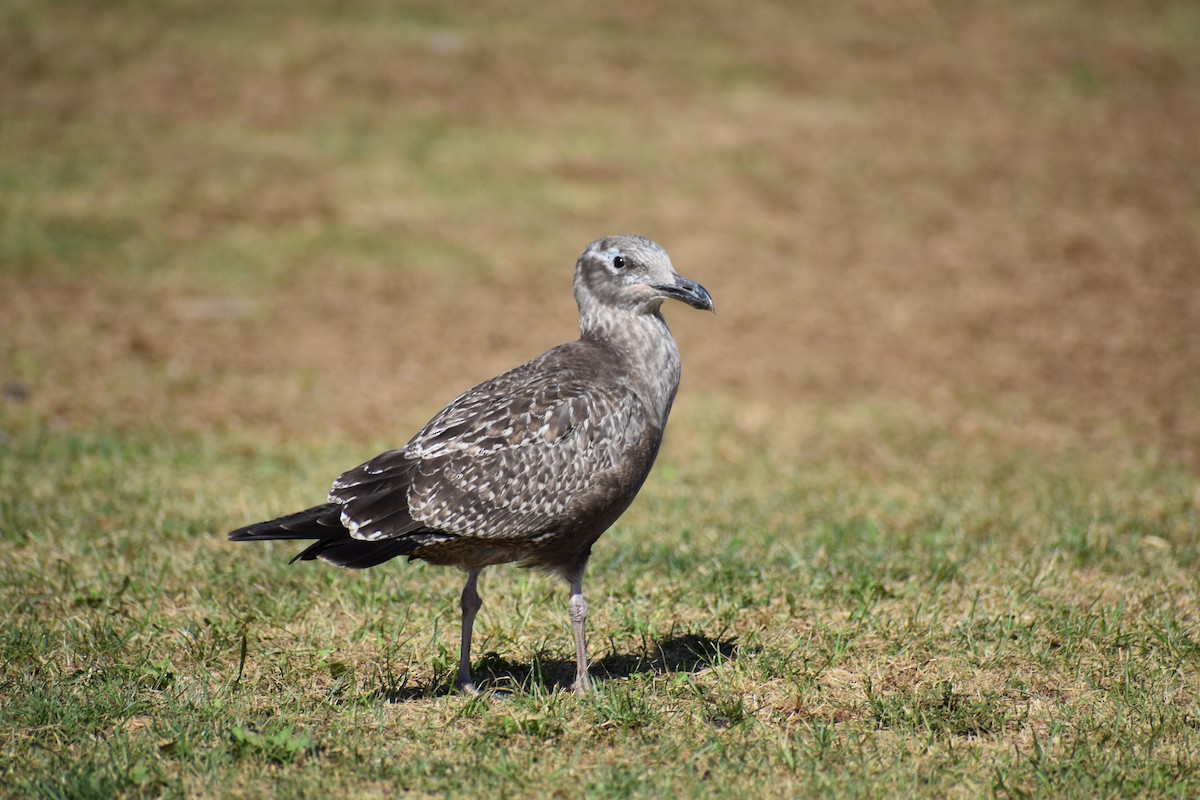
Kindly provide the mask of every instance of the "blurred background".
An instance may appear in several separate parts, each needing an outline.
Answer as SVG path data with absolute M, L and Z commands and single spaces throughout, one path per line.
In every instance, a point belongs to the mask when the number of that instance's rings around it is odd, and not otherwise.
M 6 0 L 0 7 L 0 369 L 5 424 L 247 437 L 255 442 L 350 440 L 397 445 L 457 391 L 575 335 L 572 264 L 588 241 L 610 232 L 639 232 L 665 245 L 679 271 L 710 288 L 718 316 L 667 308 L 685 360 L 674 440 L 715 442 L 719 458 L 744 459 L 774 441 L 794 446 L 797 459 L 855 446 L 870 460 L 878 430 L 900 428 L 954 447 L 1144 458 L 1200 469 L 1200 15 L 1195 2 L 1114 0 L 771 2 L 220 2 L 77 3 Z M 907 435 L 888 438 L 903 459 Z

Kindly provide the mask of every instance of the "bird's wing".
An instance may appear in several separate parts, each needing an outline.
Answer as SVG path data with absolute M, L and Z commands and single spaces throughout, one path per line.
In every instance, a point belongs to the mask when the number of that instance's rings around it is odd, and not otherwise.
M 343 521 L 356 538 L 377 539 L 427 531 L 481 538 L 518 538 L 553 529 L 569 519 L 573 500 L 611 479 L 631 449 L 644 442 L 648 420 L 644 404 L 621 380 L 601 380 L 595 369 L 584 371 L 568 352 L 549 351 L 543 357 L 483 383 L 460 396 L 436 416 L 401 450 L 388 451 L 340 477 L 329 499 L 343 505 Z

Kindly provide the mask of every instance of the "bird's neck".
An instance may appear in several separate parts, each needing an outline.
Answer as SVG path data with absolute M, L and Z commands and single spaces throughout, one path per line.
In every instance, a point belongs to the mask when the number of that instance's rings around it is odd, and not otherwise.
M 622 312 L 581 319 L 580 340 L 596 343 L 614 352 L 627 367 L 625 376 L 630 386 L 646 403 L 648 407 L 664 427 L 679 384 L 681 372 L 680 355 L 675 341 L 662 315 L 657 311 L 650 313 Z

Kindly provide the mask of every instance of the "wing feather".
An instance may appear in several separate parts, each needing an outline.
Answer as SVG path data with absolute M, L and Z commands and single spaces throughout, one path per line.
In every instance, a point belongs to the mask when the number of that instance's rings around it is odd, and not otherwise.
M 603 476 L 619 468 L 625 453 L 642 442 L 646 424 L 643 406 L 632 392 L 617 383 L 603 389 L 574 382 L 555 382 L 546 377 L 521 398 L 506 398 L 502 420 L 493 419 L 491 409 L 481 410 L 477 436 L 448 441 L 438 435 L 432 442 L 419 439 L 405 451 L 420 455 L 423 463 L 410 489 L 409 503 L 413 516 L 431 527 L 484 538 L 520 538 L 569 523 L 574 501 L 602 481 Z
M 603 351 L 584 352 L 581 342 L 553 349 L 535 360 L 481 384 L 458 397 L 426 425 L 403 449 L 388 451 L 344 474 L 334 484 L 329 500 L 342 506 L 342 521 L 354 537 L 369 540 L 394 538 L 419 530 L 439 531 L 493 541 L 523 538 L 570 524 L 573 502 L 620 469 L 626 453 L 643 442 L 650 421 L 644 404 L 623 382 L 598 380 L 595 373 L 607 369 L 612 358 Z

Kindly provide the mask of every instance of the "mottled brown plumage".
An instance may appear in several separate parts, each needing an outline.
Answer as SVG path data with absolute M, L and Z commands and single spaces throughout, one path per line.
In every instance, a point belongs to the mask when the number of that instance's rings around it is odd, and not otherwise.
M 462 597 L 463 625 L 458 684 L 473 691 L 469 660 L 472 625 L 481 602 L 475 587 L 479 573 L 486 566 L 511 562 L 557 574 L 571 584 L 570 608 L 577 653 L 577 690 L 588 688 L 582 579 L 592 545 L 632 502 L 654 463 L 680 377 L 679 353 L 659 309 L 663 300 L 675 297 L 697 308 L 712 310 L 712 300 L 704 288 L 676 274 L 663 248 L 641 236 L 617 235 L 592 242 L 576 263 L 575 294 L 580 312 L 580 338 L 480 384 L 456 398 L 402 448 L 385 452 L 337 478 L 325 504 L 288 516 L 242 528 L 228 535 L 233 540 L 316 539 L 293 560 L 319 559 L 350 568 L 367 568 L 399 555 L 462 568 L 469 573 Z

